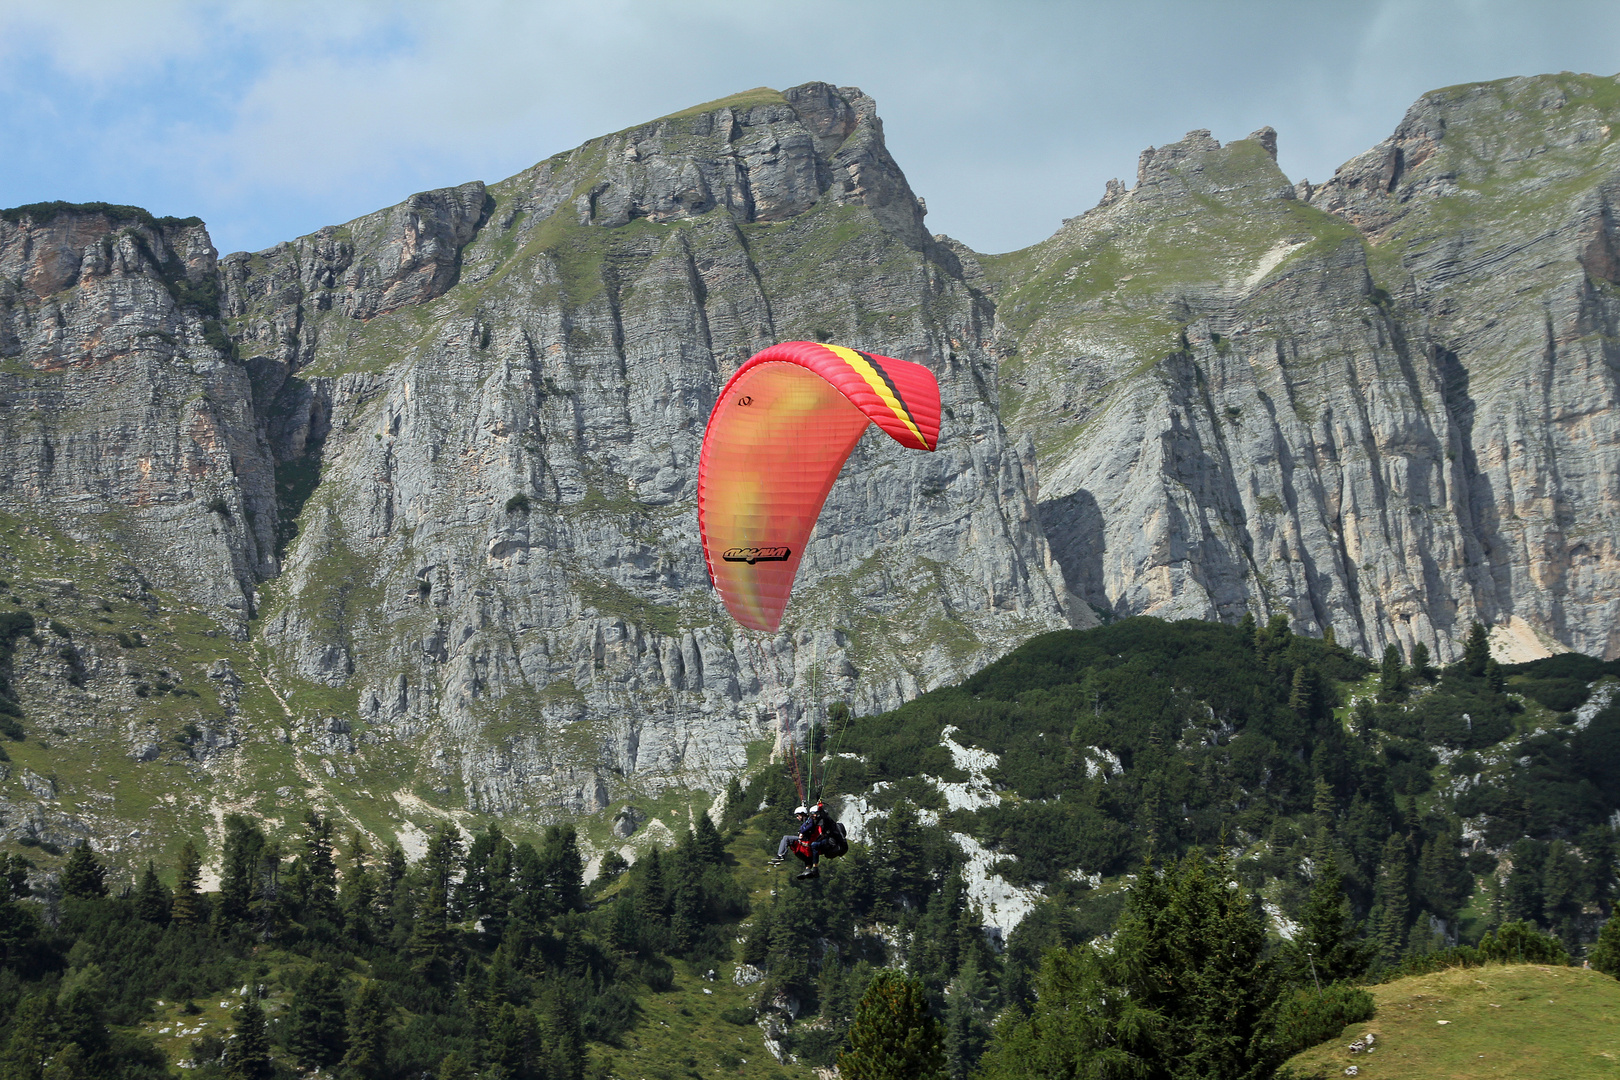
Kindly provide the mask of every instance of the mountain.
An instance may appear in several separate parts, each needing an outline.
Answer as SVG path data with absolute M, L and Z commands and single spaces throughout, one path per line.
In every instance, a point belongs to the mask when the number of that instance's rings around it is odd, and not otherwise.
M 9 211 L 0 237 L 5 355 L 0 451 L 12 530 L 26 534 L 60 529 L 30 564 L 26 545 L 14 547 L 6 571 L 22 604 L 74 628 L 73 678 L 61 678 L 58 650 L 22 639 L 12 663 L 35 724 L 54 723 L 87 744 L 126 734 L 128 755 L 111 754 L 147 804 L 166 785 L 130 775 L 121 756 L 201 769 L 220 780 L 169 793 L 196 825 L 216 816 L 216 799 L 274 818 L 287 799 L 344 804 L 366 826 L 420 802 L 537 823 L 681 784 L 718 791 L 751 744 L 801 720 L 811 698 L 848 701 L 864 713 L 965 675 L 1031 634 L 1071 623 L 1060 578 L 1038 524 L 1032 451 L 1006 436 L 987 342 L 994 309 L 964 278 L 956 254 L 921 229 L 922 210 L 884 146 L 872 101 L 822 84 L 756 91 L 587 143 L 489 189 L 478 183 L 426 194 L 386 211 L 256 254 L 216 258 L 199 223 L 161 221 L 127 207 Z M 735 632 L 708 588 L 694 524 L 695 471 L 705 418 L 726 375 L 765 344 L 779 339 L 824 338 L 931 363 L 941 380 L 946 437 L 930 457 L 864 441 L 829 501 L 784 632 L 758 641 Z M 176 711 L 152 678 L 224 690 Z M 95 564 L 50 587 L 61 551 Z M 181 641 L 174 614 L 194 614 L 204 640 Z M 147 652 L 121 649 L 114 635 L 149 643 Z
M 984 261 L 996 297 L 1006 424 L 1035 440 L 1042 471 L 1041 518 L 1073 592 L 1104 611 L 1234 619 L 1247 610 L 1288 612 L 1297 626 L 1376 654 L 1390 640 L 1453 658 L 1471 621 L 1497 626 L 1505 642 L 1615 656 L 1616 476 L 1615 229 L 1617 82 L 1567 74 L 1448 88 L 1420 98 L 1390 139 L 1342 166 L 1326 184 L 1292 183 L 1275 167 L 1276 134 L 1267 128 L 1223 147 L 1203 131 L 1142 154 L 1135 188 L 1111 185 L 1102 203 L 1035 247 Z
M 706 802 L 783 726 L 805 727 L 837 699 L 868 715 L 965 677 L 1035 633 L 1138 613 L 1235 621 L 1248 611 L 1372 655 L 1391 642 L 1453 659 L 1472 620 L 1490 624 L 1505 655 L 1615 654 L 1615 398 L 1614 79 L 1559 74 L 1426 94 L 1390 138 L 1318 187 L 1282 176 L 1269 128 L 1223 147 L 1205 132 L 1144 153 L 1137 178 L 1035 248 L 986 257 L 924 229 L 925 208 L 888 152 L 872 99 L 828 84 L 753 91 L 597 139 L 497 184 L 447 188 L 258 253 L 216 254 L 202 224 L 119 206 L 47 204 L 0 212 L 0 569 L 13 612 L 1 675 L 23 728 L 1 789 L 7 835 L 60 846 L 83 834 L 130 856 L 244 809 L 272 823 L 313 802 L 371 833 L 422 842 L 423 823 L 499 816 L 519 831 L 633 802 L 618 827 Z M 695 461 L 707 412 L 726 376 L 763 344 L 794 338 L 829 340 L 927 363 L 940 378 L 946 412 L 939 453 L 923 456 L 864 440 L 829 500 L 782 633 L 764 641 L 735 632 L 709 592 L 695 536 Z

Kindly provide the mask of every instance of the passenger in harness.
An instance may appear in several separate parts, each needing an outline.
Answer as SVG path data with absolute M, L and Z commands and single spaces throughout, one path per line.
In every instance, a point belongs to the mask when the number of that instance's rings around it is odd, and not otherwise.
M 796 807 L 794 812 L 799 822 L 797 834 L 783 836 L 773 866 L 782 864 L 790 851 L 806 864 L 806 869 L 796 876 L 800 879 L 815 878 L 819 876 L 818 862 L 821 857 L 835 858 L 847 853 L 848 847 L 844 827 L 832 819 L 822 802 L 818 802 L 813 810 L 803 805 Z

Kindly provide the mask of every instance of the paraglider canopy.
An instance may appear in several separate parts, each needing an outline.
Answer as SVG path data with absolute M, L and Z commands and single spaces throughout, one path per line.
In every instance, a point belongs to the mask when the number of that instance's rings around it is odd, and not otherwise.
M 700 533 L 710 576 L 732 616 L 744 627 L 771 632 L 778 628 L 805 545 L 835 479 L 867 426 L 875 423 L 904 447 L 931 452 L 937 447 L 940 417 L 939 384 L 924 365 L 810 341 L 774 345 L 748 360 L 729 381 L 713 408 L 705 433 L 699 467 L 698 500 Z

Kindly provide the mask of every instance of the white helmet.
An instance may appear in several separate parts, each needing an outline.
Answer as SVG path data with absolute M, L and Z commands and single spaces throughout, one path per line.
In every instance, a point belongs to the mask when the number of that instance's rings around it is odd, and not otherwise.
M 795 815 L 808 815 L 809 811 L 807 807 L 801 804 L 802 805 L 797 806 L 794 811 Z

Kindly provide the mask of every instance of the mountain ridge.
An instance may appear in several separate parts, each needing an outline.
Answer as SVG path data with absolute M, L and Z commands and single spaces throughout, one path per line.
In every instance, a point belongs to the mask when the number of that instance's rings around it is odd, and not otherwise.
M 366 830 L 392 830 L 425 813 L 544 821 L 721 788 L 783 725 L 804 731 L 834 699 L 871 714 L 963 677 L 1034 633 L 1137 613 L 1224 619 L 1280 614 L 1367 654 L 1422 644 L 1449 661 L 1476 618 L 1533 651 L 1570 648 L 1614 656 L 1614 403 L 1611 113 L 1620 108 L 1611 79 L 1548 75 L 1437 91 L 1420 99 L 1394 136 L 1317 186 L 1282 175 L 1269 128 L 1223 146 L 1203 131 L 1143 154 L 1134 189 L 1111 183 L 1101 203 L 1026 251 L 986 257 L 924 229 L 924 209 L 885 147 L 875 104 L 858 90 L 819 83 L 732 96 L 592 140 L 500 182 L 444 188 L 257 253 L 216 254 L 201 223 L 25 207 L 0 216 L 0 451 L 14 547 L 0 567 L 19 603 L 72 629 L 71 649 L 23 637 L 11 660 L 29 728 L 118 760 L 142 798 L 178 796 L 165 833 L 215 829 L 225 803 L 273 818 L 288 797 L 346 809 Z M 930 364 L 941 379 L 947 416 L 940 454 L 916 462 L 863 442 L 830 498 L 783 634 L 757 641 L 732 633 L 706 588 L 689 514 L 701 421 L 725 376 L 759 347 L 781 338 L 832 339 Z M 75 835 L 61 795 L 97 790 L 88 773 L 28 790 L 19 772 L 5 795 L 10 836 Z M 181 748 L 199 784 L 179 793 L 141 768 Z M 1539 289 L 1531 301 L 1492 294 L 1509 268 Z M 1502 373 L 1525 370 L 1544 388 L 1533 410 Z M 86 563 L 82 584 L 49 568 L 65 556 Z

